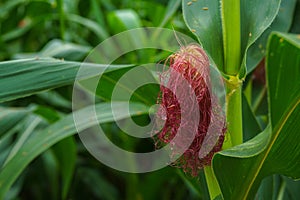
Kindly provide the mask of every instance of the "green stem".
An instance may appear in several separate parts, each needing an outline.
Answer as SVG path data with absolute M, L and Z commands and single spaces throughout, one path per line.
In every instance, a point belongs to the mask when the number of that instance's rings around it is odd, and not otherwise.
M 208 166 L 204 168 L 205 176 L 207 185 L 209 189 L 209 193 L 210 197 L 211 200 L 215 199 L 217 196 L 221 194 L 221 191 L 218 183 L 213 172 L 213 170 L 211 166 Z
M 241 39 L 240 16 L 240 0 L 221 0 L 222 22 L 223 38 L 224 54 L 224 58 L 225 62 L 224 64 L 225 68 L 224 69 L 226 74 L 229 75 L 237 75 L 239 72 L 241 56 Z
M 59 8 L 60 24 L 60 29 L 61 39 L 64 40 L 65 38 L 65 18 L 64 13 L 63 0 L 57 0 L 58 10 Z
M 284 194 L 286 190 L 286 182 L 283 180 L 282 180 L 279 190 L 277 198 L 277 200 L 283 200 L 284 198 Z
M 228 137 L 230 137 L 231 146 L 235 146 L 240 144 L 243 143 L 242 121 L 242 81 L 241 81 L 236 77 L 229 77 L 231 78 L 226 84 L 226 92 L 227 90 L 226 99 L 226 106 L 227 128 L 227 133 Z
M 226 83 L 226 106 L 227 128 L 227 132 L 225 140 L 223 145 L 223 149 L 243 143 L 242 126 L 242 104 L 241 100 L 242 96 L 242 81 L 238 77 L 240 69 L 241 55 L 241 35 L 240 12 L 240 0 L 221 0 L 221 7 L 222 25 L 223 35 L 224 57 L 224 69 L 225 75 L 229 78 Z M 212 200 L 221 194 L 221 191 L 216 178 L 213 171 L 212 167 L 207 167 L 204 169 L 210 196 Z
M 236 145 L 243 143 L 242 124 L 242 86 L 242 81 L 236 77 L 230 76 L 230 79 L 226 83 L 226 105 L 227 127 L 227 132 L 225 140 L 223 145 L 223 149 L 229 148 Z M 211 200 L 215 199 L 218 195 L 222 194 L 216 178 L 213 171 L 212 167 L 209 166 L 204 169 L 206 180 L 208 187 Z

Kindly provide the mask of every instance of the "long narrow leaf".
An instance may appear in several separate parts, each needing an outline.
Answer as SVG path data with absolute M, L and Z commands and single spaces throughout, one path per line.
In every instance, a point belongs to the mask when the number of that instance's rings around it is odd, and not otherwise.
M 91 121 L 87 118 L 79 123 L 75 126 L 73 118 L 73 114 L 71 114 L 57 122 L 45 129 L 37 133 L 33 133 L 33 137 L 27 140 L 26 142 L 4 167 L 1 169 L 0 176 L 0 199 L 2 199 L 11 186 L 27 165 L 35 158 L 43 152 L 54 144 L 61 140 L 77 133 L 77 131 L 81 131 L 86 129 L 92 126 L 97 124 L 97 121 Z M 104 123 L 122 119 L 132 116 L 142 115 L 148 113 L 149 108 L 141 104 L 134 103 L 130 104 L 131 113 L 129 114 L 125 112 L 124 107 L 128 106 L 127 102 L 114 102 L 114 109 L 118 109 L 120 111 L 117 116 L 113 116 L 110 103 L 104 103 L 96 105 L 95 108 L 97 111 L 97 117 L 98 123 Z M 93 106 L 92 106 L 76 111 L 76 115 L 89 115 L 93 110 Z
M 132 65 L 110 65 L 110 66 L 103 64 L 91 64 L 76 62 L 65 61 L 54 59 L 41 59 L 38 58 L 34 59 L 24 59 L 11 61 L 1 62 L 0 65 L 0 102 L 16 99 L 22 97 L 28 96 L 45 90 L 51 89 L 70 84 L 74 83 L 75 79 L 83 79 L 94 76 L 103 73 L 106 68 L 106 72 L 107 72 L 121 68 L 127 67 Z M 85 67 L 84 72 L 80 74 L 80 77 L 76 77 L 78 71 L 80 67 Z

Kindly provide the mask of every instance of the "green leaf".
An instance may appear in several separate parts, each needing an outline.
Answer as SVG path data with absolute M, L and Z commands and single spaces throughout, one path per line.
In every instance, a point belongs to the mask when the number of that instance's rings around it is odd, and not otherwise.
M 281 199 L 288 200 L 296 200 L 300 198 L 300 190 L 299 192 L 300 181 L 296 181 L 281 175 L 274 175 L 269 177 L 268 177 L 263 180 L 255 199 L 260 200 L 270 199 L 271 200 L 277 200 Z
M 0 153 L 1 151 L 0 158 L 0 167 L 3 167 L 2 166 L 10 152 L 13 147 L 12 147 L 11 143 L 13 139 L 13 135 L 17 130 L 18 126 L 23 122 L 25 118 L 29 115 L 30 111 L 29 109 L 15 108 L 10 108 L 0 107 L 0 128 L 1 126 L 0 133 Z
M 130 9 L 125 9 L 127 10 L 119 10 L 109 13 L 108 18 L 108 22 L 112 30 L 116 33 L 123 31 L 125 31 L 131 29 L 138 28 L 142 26 L 142 24 L 138 15 L 135 11 Z
M 156 103 L 159 90 L 159 85 L 149 84 L 143 84 L 146 83 L 157 83 L 150 70 L 145 67 L 139 66 L 140 67 L 135 67 L 133 71 L 130 71 L 133 67 L 128 67 L 110 72 L 106 73 L 99 81 L 99 77 L 84 80 L 80 82 L 83 87 L 91 91 L 95 88 L 95 83 L 98 83 L 96 91 L 96 95 L 100 97 L 103 100 L 107 101 L 111 101 L 113 92 L 115 89 L 113 101 L 126 101 L 131 100 L 136 102 L 140 102 L 150 106 Z M 135 88 L 138 84 L 139 88 Z M 120 80 L 121 77 L 125 78 Z M 133 78 L 127 78 L 129 77 L 135 77 Z M 132 94 L 130 98 L 129 94 Z M 143 74 L 143 76 L 140 75 Z
M 39 160 L 42 160 L 43 164 L 43 170 L 36 170 L 37 172 L 42 171 L 39 173 L 43 173 L 43 182 L 44 180 L 47 184 L 47 186 L 51 192 L 48 193 L 47 198 L 55 200 L 61 199 L 59 197 L 59 191 L 61 191 L 61 186 L 59 181 L 59 177 L 58 162 L 52 150 L 53 149 L 48 149 L 42 154 L 41 155 Z M 25 176 L 25 180 L 26 178 L 26 174 L 28 178 L 28 176 L 30 176 L 25 173 L 23 173 Z M 10 191 L 13 187 L 9 190 Z M 36 169 L 38 168 L 37 166 Z
M 268 177 L 263 180 L 258 191 L 256 195 L 256 199 L 260 200 L 269 199 L 271 200 L 280 199 L 278 196 L 279 194 L 280 187 L 283 183 L 282 179 L 280 175 L 273 175 Z
M 13 146 L 5 161 L 3 165 L 3 167 L 18 153 L 20 149 L 33 132 L 34 130 L 39 124 L 42 120 L 39 117 L 35 116 L 30 116 L 28 120 L 28 123 L 26 123 L 26 129 L 23 131 L 22 132 L 19 137 L 13 145 Z
M 280 6 L 281 0 L 267 1 L 255 0 L 251 1 L 245 0 L 241 0 L 241 37 L 242 41 L 241 42 L 242 46 L 241 47 L 242 51 L 241 51 L 243 59 L 239 77 L 243 78 L 246 74 L 247 68 L 246 70 L 246 65 L 247 53 L 248 49 L 261 35 L 271 24 L 274 20 L 279 10 Z
M 11 129 L 26 116 L 29 114 L 30 110 L 26 110 L 21 108 L 12 108 L 0 107 L 0 128 L 1 126 L 0 133 L 0 139 L 1 139 L 3 138 L 1 137 Z M 1 140 L 0 140 L 0 144 L 1 144 Z
M 299 191 L 300 185 L 300 181 L 298 180 L 296 181 L 286 177 L 283 177 L 284 181 L 285 181 L 287 186 L 286 187 L 286 192 L 288 196 L 289 196 L 291 200 L 296 200 L 300 198 L 300 189 Z
M 96 0 L 91 0 L 91 15 L 95 18 L 95 22 L 96 20 L 98 24 L 102 27 L 106 27 L 104 13 L 104 9 L 103 11 L 100 5 L 100 2 Z M 104 29 L 107 33 L 108 31 Z
M 85 46 L 72 43 L 65 42 L 58 39 L 54 39 L 54 40 L 49 41 L 40 52 L 36 53 L 20 53 L 15 55 L 14 58 L 19 59 L 23 58 L 44 57 L 53 57 L 61 59 L 77 61 L 78 60 L 82 60 L 89 52 L 92 48 L 89 46 Z
M 80 167 L 77 171 L 77 176 L 79 176 L 82 182 L 79 183 L 81 189 L 82 185 L 87 188 L 88 192 L 98 199 L 102 199 L 111 200 L 120 199 L 120 196 L 118 191 L 115 186 L 111 182 L 111 180 L 108 180 L 101 171 L 93 168 L 87 167 Z
M 104 39 L 108 38 L 108 36 L 106 30 L 94 21 L 91 20 L 75 14 L 66 13 L 65 18 L 71 22 L 74 22 L 79 24 L 89 29 L 94 32 L 96 36 L 100 39 L 104 40 Z
M 247 199 L 248 195 L 247 191 L 251 186 L 251 181 L 256 178 L 253 174 L 257 171 L 258 165 L 258 161 L 260 157 L 260 153 L 262 153 L 266 147 L 270 139 L 270 126 L 261 133 L 254 138 L 243 144 L 223 151 L 215 155 L 213 159 L 213 168 L 223 195 L 224 199 L 230 198 L 237 199 Z M 236 173 L 231 173 L 234 171 Z
M 59 15 L 53 13 L 53 5 L 48 2 L 42 1 L 27 1 L 27 2 L 23 0 L 18 3 L 16 8 L 8 13 L 7 19 L 1 21 L 2 28 L 3 32 L 0 38 L 5 42 L 10 41 L 8 40 L 18 39 L 30 30 L 35 30 L 30 33 L 35 36 L 34 40 L 35 38 L 41 39 L 42 36 L 37 33 L 45 33 L 47 27 L 43 26 L 43 22 L 48 21 L 51 25 L 51 21 L 59 18 Z M 24 9 L 25 13 L 23 12 L 18 12 L 18 9 Z M 27 39 L 33 36 L 30 35 Z M 53 27 L 50 29 L 53 30 Z M 8 48 L 10 47 L 5 47 Z
M 68 192 L 71 184 L 72 179 L 75 169 L 77 153 L 76 150 L 76 143 L 74 137 L 71 136 L 63 140 L 58 143 L 52 148 L 56 157 L 58 161 L 59 168 L 62 176 L 62 194 L 61 198 L 63 199 L 67 199 Z
M 76 62 L 72 62 L 53 59 L 41 59 L 38 58 L 34 59 L 27 59 L 8 61 L 4 62 L 0 62 L 0 102 L 11 100 L 22 97 L 28 96 L 42 91 L 59 87 L 64 85 L 73 84 L 76 78 L 77 73 L 80 67 L 84 67 L 87 69 L 76 79 L 82 79 L 94 76 L 101 73 L 106 69 L 106 73 L 107 72 L 120 68 L 126 67 L 126 65 L 110 65 L 109 67 L 106 65 L 91 64 Z
M 55 107 L 57 107 L 71 109 L 71 101 L 70 101 L 66 99 L 60 94 L 57 92 L 53 90 L 48 90 L 50 91 L 43 92 L 36 94 L 36 96 L 46 103 Z
M 1 4 L 0 12 L 0 16 L 1 22 L 9 13 L 9 12 L 19 4 L 21 4 L 25 2 L 27 0 L 10 0 L 12 1 L 8 1 L 3 4 Z
M 4 199 L 3 198 L 5 194 L 27 165 L 35 158 L 54 144 L 61 140 L 77 133 L 77 130 L 81 131 L 95 124 L 97 122 L 89 120 L 87 117 L 86 120 L 76 124 L 76 128 L 74 124 L 73 114 L 80 115 L 87 115 L 92 112 L 94 105 L 75 112 L 69 115 L 45 129 L 32 134 L 33 136 L 29 138 L 19 150 L 11 159 L 1 170 L 0 175 L 0 199 Z M 119 110 L 118 114 L 117 116 L 113 116 L 110 103 L 104 103 L 96 105 L 95 108 L 97 111 L 97 119 L 100 123 L 104 123 L 122 119 L 130 117 L 128 113 L 124 111 L 124 107 L 128 106 L 128 102 L 114 102 L 114 109 Z M 131 116 L 141 115 L 147 113 L 149 108 L 141 104 L 131 103 L 130 106 L 130 112 Z
M 291 35 L 279 33 L 274 33 L 269 41 L 267 63 L 268 90 L 270 107 L 271 113 L 270 117 L 271 117 L 272 126 L 275 127 L 279 122 L 282 118 L 285 113 L 289 112 L 286 108 L 293 107 L 297 108 L 300 95 L 300 40 L 299 35 Z
M 138 14 L 133 10 L 129 9 L 125 9 L 123 10 L 117 10 L 109 13 L 108 16 L 108 23 L 110 27 L 111 30 L 116 34 L 125 31 L 142 27 L 142 23 L 140 18 Z M 144 43 L 149 41 L 149 37 L 146 32 L 145 30 L 141 29 L 131 32 L 127 32 L 128 38 L 128 42 L 124 37 L 123 40 L 125 41 L 120 41 L 122 42 L 117 44 L 123 47 L 136 46 L 140 46 L 140 44 L 144 44 Z M 146 61 L 144 60 L 149 61 L 149 58 L 152 54 L 148 55 L 148 52 L 144 53 L 145 49 L 141 52 L 137 52 L 137 57 L 138 55 L 139 60 Z M 128 60 L 132 63 L 140 63 L 136 61 L 138 60 L 132 60 L 127 57 L 127 61 Z M 115 46 L 118 48 L 116 50 L 118 53 L 120 46 Z M 129 46 L 128 44 L 129 41 Z
M 181 0 L 170 0 L 168 3 L 164 16 L 159 26 L 160 27 L 164 27 L 166 24 L 178 9 L 180 5 Z
M 290 1 L 282 0 L 282 5 L 280 0 L 270 1 L 253 0 L 255 1 L 241 0 L 241 49 L 242 65 L 240 75 L 242 78 L 246 75 L 246 71 L 252 71 L 266 51 L 262 52 L 263 45 L 266 43 L 267 37 L 271 31 L 275 30 L 282 31 L 287 31 L 291 24 L 293 13 L 295 6 L 295 0 Z M 224 73 L 224 65 L 223 60 L 224 60 L 222 28 L 220 8 L 220 0 L 206 0 L 198 1 L 184 0 L 182 6 L 184 19 L 189 29 L 198 37 L 199 41 L 215 63 L 218 68 Z M 254 43 L 264 32 L 265 33 L 260 40 L 251 48 L 250 48 Z M 265 30 L 269 27 L 269 29 L 265 32 Z M 249 54 L 249 60 L 247 57 Z
M 205 178 L 205 176 L 204 171 L 201 171 L 198 177 L 200 178 L 196 180 L 194 178 L 186 176 L 183 171 L 178 169 L 176 172 L 177 172 L 178 176 L 182 179 L 186 186 L 197 198 L 202 199 L 208 199 L 209 197 L 207 185 Z
M 267 76 L 270 117 L 270 125 L 261 133 L 251 140 L 243 144 L 221 152 L 214 155 L 213 164 L 214 171 L 225 199 L 253 199 L 261 181 L 265 177 L 274 174 L 282 174 L 294 178 L 300 178 L 300 137 L 299 133 L 300 125 L 298 122 L 300 119 L 300 42 L 299 36 L 280 33 L 273 33 L 269 39 L 267 57 Z
M 246 141 L 252 138 L 262 131 L 261 130 L 261 129 L 250 106 L 245 96 L 243 94 L 242 99 L 243 120 L 243 137 L 244 141 Z
M 182 1 L 183 15 L 186 24 L 190 30 L 197 36 L 199 41 L 203 47 L 215 63 L 218 68 L 222 71 L 224 71 L 223 66 L 224 65 L 223 60 L 224 60 L 223 55 L 222 25 L 221 21 L 220 6 L 220 0 L 201 0 L 196 1 L 184 0 Z
M 274 31 L 287 32 L 289 29 L 293 20 L 294 13 L 296 2 L 296 0 L 281 0 L 280 8 L 279 9 L 278 14 L 273 22 L 255 42 L 255 43 L 251 45 L 248 49 L 246 53 L 247 54 L 246 61 L 247 73 L 250 73 L 259 63 L 266 53 L 266 44 L 271 31 Z

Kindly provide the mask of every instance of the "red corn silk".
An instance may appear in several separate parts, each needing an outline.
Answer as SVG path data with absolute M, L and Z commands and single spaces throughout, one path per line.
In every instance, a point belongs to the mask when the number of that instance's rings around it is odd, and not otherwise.
M 226 130 L 225 125 L 225 116 L 217 102 L 217 98 L 211 93 L 210 71 L 209 66 L 209 60 L 203 49 L 198 44 L 192 44 L 185 47 L 181 47 L 179 51 L 168 58 L 169 66 L 169 70 L 166 70 L 160 74 L 160 78 L 161 82 L 160 91 L 158 102 L 161 106 L 157 113 L 157 119 L 163 120 L 164 124 L 162 128 L 154 138 L 157 149 L 167 144 L 171 144 L 174 149 L 172 153 L 177 154 L 176 150 L 186 145 L 189 138 L 191 142 L 184 150 L 184 153 L 172 165 L 182 168 L 187 173 L 195 177 L 203 167 L 211 164 L 211 160 L 215 152 L 220 151 L 224 140 L 224 135 Z M 180 128 L 185 133 L 174 141 L 173 140 Z M 206 152 L 204 156 L 199 156 L 200 148 L 207 148 L 203 151 Z M 204 142 L 206 137 L 211 139 L 206 140 L 205 145 Z M 191 141 L 190 137 L 194 137 Z M 195 117 L 197 114 L 199 117 Z

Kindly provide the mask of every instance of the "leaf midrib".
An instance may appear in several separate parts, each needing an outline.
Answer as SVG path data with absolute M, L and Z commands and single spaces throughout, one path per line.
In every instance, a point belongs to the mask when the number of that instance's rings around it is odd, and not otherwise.
M 248 187 L 244 196 L 243 199 L 247 199 L 247 198 L 252 187 L 256 179 L 259 174 L 264 163 L 271 150 L 272 147 L 276 141 L 279 135 L 279 134 L 289 118 L 296 108 L 300 103 L 300 98 L 298 97 L 294 104 L 290 104 L 292 105 L 290 110 L 282 117 L 278 124 L 280 125 L 275 127 L 277 128 L 274 128 L 275 132 L 273 139 L 271 139 L 270 143 L 266 149 L 263 157 L 260 161 L 257 169 L 253 177 L 250 182 L 249 187 Z

